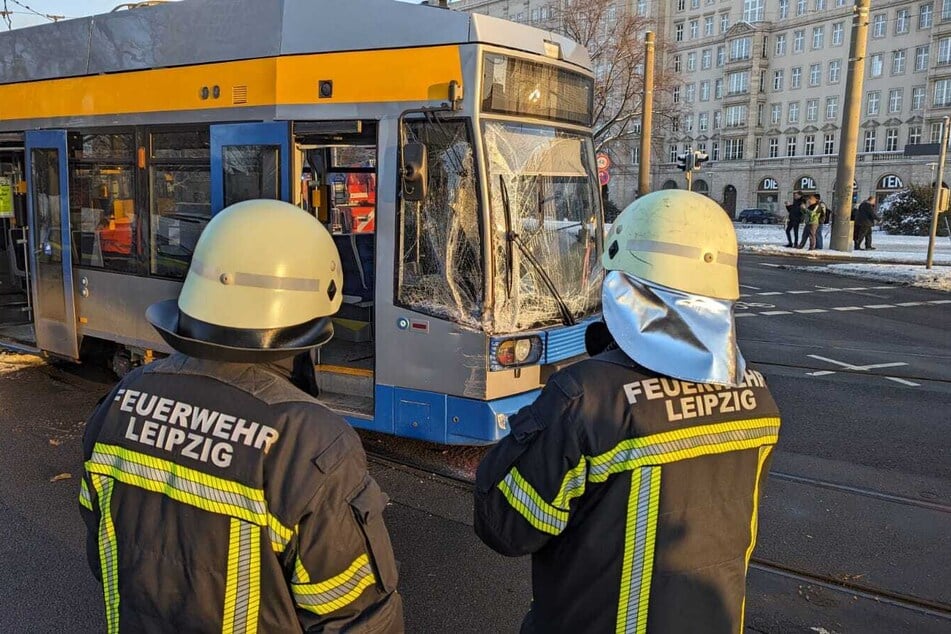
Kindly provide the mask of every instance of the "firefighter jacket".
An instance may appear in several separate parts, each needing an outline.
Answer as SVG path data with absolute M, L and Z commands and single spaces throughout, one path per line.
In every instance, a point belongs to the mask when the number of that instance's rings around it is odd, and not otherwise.
M 275 633 L 402 632 L 402 602 L 396 590 L 397 574 L 390 541 L 381 515 L 388 499 L 367 472 L 365 455 L 357 434 L 341 419 L 273 371 L 263 366 L 204 361 L 177 354 L 131 372 L 104 398 L 89 420 L 84 438 L 85 469 L 80 494 L 81 510 L 88 529 L 87 550 L 90 567 L 103 585 L 108 632 L 208 632 Z
M 492 449 L 478 468 L 475 499 L 475 531 L 487 545 L 507 556 L 532 555 L 533 604 L 522 631 L 545 633 L 736 633 L 742 631 L 746 573 L 757 532 L 757 503 L 780 425 L 777 409 L 760 373 L 748 369 L 742 386 L 735 388 L 693 383 L 662 376 L 637 365 L 616 347 L 553 374 L 535 402 L 521 410 L 510 419 L 511 434 Z

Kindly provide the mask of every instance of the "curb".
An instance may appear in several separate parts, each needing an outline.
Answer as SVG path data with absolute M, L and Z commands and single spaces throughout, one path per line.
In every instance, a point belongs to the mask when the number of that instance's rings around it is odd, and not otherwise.
M 924 256 L 920 259 L 906 258 L 900 258 L 878 259 L 859 256 L 840 254 L 824 250 L 820 253 L 811 252 L 798 249 L 783 247 L 774 247 L 778 250 L 760 251 L 765 245 L 739 244 L 738 248 L 740 252 L 766 257 L 770 256 L 805 259 L 823 263 L 836 263 L 847 262 L 881 264 L 914 265 L 925 266 Z M 934 267 L 947 267 L 951 264 L 935 262 Z

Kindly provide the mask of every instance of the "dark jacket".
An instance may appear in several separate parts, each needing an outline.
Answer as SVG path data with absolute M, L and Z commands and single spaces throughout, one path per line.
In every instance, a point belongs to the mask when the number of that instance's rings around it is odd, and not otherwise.
M 791 204 L 786 205 L 787 213 L 788 213 L 787 220 L 789 224 L 800 224 L 803 219 L 803 212 L 805 201 L 801 198 L 794 200 Z
M 532 554 L 533 604 L 523 632 L 592 634 L 647 631 L 653 634 L 739 632 L 741 628 L 747 567 L 756 536 L 757 504 L 780 423 L 776 406 L 760 374 L 749 370 L 745 386 L 729 389 L 665 378 L 636 364 L 616 348 L 553 374 L 536 401 L 518 412 L 510 421 L 511 433 L 488 454 L 478 469 L 475 499 L 475 531 L 492 549 L 509 556 Z
M 880 218 L 872 204 L 867 201 L 864 201 L 859 205 L 855 220 L 857 226 L 864 227 L 872 227 Z
M 108 632 L 402 632 L 402 608 L 393 553 L 382 517 L 387 498 L 368 474 L 360 439 L 345 422 L 271 370 L 261 366 L 202 361 L 177 354 L 129 373 L 98 406 L 88 423 L 84 437 L 85 469 L 80 496 L 81 510 L 88 529 L 87 549 L 90 567 L 103 584 Z

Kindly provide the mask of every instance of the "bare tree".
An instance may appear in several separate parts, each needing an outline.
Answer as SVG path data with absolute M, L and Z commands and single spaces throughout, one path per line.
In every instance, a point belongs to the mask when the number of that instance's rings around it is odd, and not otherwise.
M 639 137 L 638 127 L 643 103 L 644 32 L 652 30 L 652 20 L 634 13 L 629 3 L 609 0 L 572 0 L 568 5 L 560 8 L 553 16 L 551 28 L 586 47 L 590 55 L 596 78 L 594 100 L 593 133 L 596 151 L 610 150 L 621 142 L 632 140 Z M 664 45 L 661 33 L 655 33 L 656 39 L 657 63 L 655 67 L 654 116 L 656 125 L 666 128 L 679 113 L 678 104 L 674 104 L 671 95 L 679 81 L 662 67 Z

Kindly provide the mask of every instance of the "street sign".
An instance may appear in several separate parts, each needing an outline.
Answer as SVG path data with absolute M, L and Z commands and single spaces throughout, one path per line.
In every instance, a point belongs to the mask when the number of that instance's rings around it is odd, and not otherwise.
M 610 159 L 608 155 L 602 153 L 598 153 L 596 157 L 596 161 L 598 170 L 603 171 L 607 170 L 612 164 Z
M 599 170 L 598 174 L 599 178 L 600 185 L 605 186 L 609 184 L 610 180 L 610 173 L 606 170 Z

